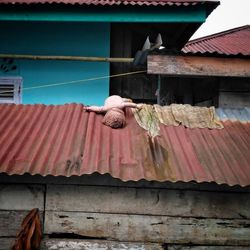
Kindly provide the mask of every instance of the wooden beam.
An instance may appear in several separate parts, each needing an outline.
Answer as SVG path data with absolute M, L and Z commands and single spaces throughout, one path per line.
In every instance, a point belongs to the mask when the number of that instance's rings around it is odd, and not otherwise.
M 176 245 L 171 245 L 169 246 L 167 245 L 168 248 L 166 249 L 171 250 L 237 250 L 249 250 L 249 246 L 244 246 L 246 247 L 241 246 L 237 246 L 237 248 L 234 246 L 192 246 Z
M 133 62 L 134 59 L 132 58 L 117 58 L 97 57 L 93 57 L 73 56 L 58 56 L 42 55 L 38 55 L 10 54 L 0 54 L 0 58 L 20 59 L 33 60 L 61 60 L 78 61 L 97 62 L 113 62 L 118 63 L 116 62 L 125 63 L 129 63 Z
M 160 215 L 191 217 L 218 218 L 250 218 L 250 211 L 249 207 L 250 193 L 241 194 L 227 193 L 218 193 L 199 191 L 153 189 L 139 188 L 105 187 L 91 187 L 72 185 L 48 185 L 47 189 L 46 206 L 46 210 L 53 211 L 72 211 L 79 212 L 83 211 L 87 212 L 135 214 Z M 230 206 L 230 210 L 226 209 Z
M 127 249 L 140 250 L 162 250 L 166 249 L 171 250 L 236 250 L 235 246 L 205 246 L 175 245 L 151 243 L 147 243 L 141 242 L 137 243 L 125 242 L 114 241 L 90 239 L 91 240 L 71 239 L 53 239 L 45 237 L 42 241 L 41 246 L 41 250 L 53 249 L 82 250 L 90 250 L 88 249 L 97 250 L 101 249 L 104 250 L 123 250 Z M 237 246 L 237 250 L 249 250 L 249 246 Z M 6 247 L 2 250 L 9 249 L 9 248 Z
M 7 185 L 1 184 L 0 187 L 0 210 L 24 210 L 28 211 L 34 208 L 37 208 L 42 211 L 44 208 L 44 195 L 45 189 L 43 185 Z
M 78 250 L 86 250 L 90 249 L 95 250 L 111 250 L 109 249 L 116 250 L 128 249 L 139 250 L 163 250 L 163 248 L 161 244 L 150 243 L 146 243 L 142 242 L 142 243 L 120 242 L 116 241 L 98 240 L 91 240 L 69 239 L 55 239 L 45 238 L 42 240 L 42 244 L 41 248 L 42 250 L 49 249 L 62 249 L 73 250 L 77 249 Z
M 0 250 L 2 250 L 11 249 L 11 248 L 14 244 L 15 243 L 15 239 L 14 237 L 10 238 L 6 237 L 8 238 L 3 237 L 5 238 L 0 237 Z
M 148 58 L 148 74 L 159 74 L 171 76 L 216 76 L 239 77 L 250 77 L 250 59 L 231 58 L 227 58 L 198 56 L 187 56 L 153 55 L 149 55 Z
M 18 232 L 21 228 L 21 225 L 23 220 L 27 215 L 30 211 L 13 211 L 15 210 L 9 211 L 4 211 L 0 210 L 0 237 L 16 237 L 16 236 Z M 41 221 L 42 225 L 44 220 L 43 217 L 43 212 L 41 211 L 40 210 L 39 214 Z M 1 245 L 1 241 L 0 243 Z
M 146 243 L 142 242 L 138 243 L 124 242 L 114 241 L 100 240 L 92 239 L 94 240 L 68 239 L 59 239 L 43 238 L 41 246 L 41 250 L 53 249 L 82 250 L 90 250 L 88 249 L 97 250 L 101 249 L 104 250 L 123 250 L 127 249 L 140 250 L 162 250 L 166 249 L 171 250 L 235 250 L 236 248 L 235 246 L 205 246 L 175 245 L 151 243 Z M 238 246 L 237 245 L 237 250 L 249 250 L 249 246 Z M 3 248 L 2 249 L 0 245 L 0 250 L 10 249 L 10 247 Z
M 46 234 L 50 234 L 55 233 L 59 234 L 64 233 L 72 233 L 86 237 L 104 238 L 121 241 L 140 242 L 148 242 L 178 244 L 216 245 L 250 245 L 250 220 L 229 219 L 206 219 L 194 218 L 176 217 L 160 216 L 136 215 L 96 213 L 72 212 L 62 212 L 46 211 L 44 229 Z

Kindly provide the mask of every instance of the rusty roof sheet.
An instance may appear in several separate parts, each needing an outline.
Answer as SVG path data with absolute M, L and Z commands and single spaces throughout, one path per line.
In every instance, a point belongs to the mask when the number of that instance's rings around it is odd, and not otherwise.
M 182 50 L 184 53 L 199 54 L 213 54 L 230 56 L 231 55 L 250 56 L 250 25 L 244 26 L 218 33 L 193 40 L 188 42 Z
M 24 105 L 2 104 L 0 108 L 0 173 L 21 175 L 25 173 L 56 176 L 60 175 L 65 176 L 91 174 L 95 172 L 102 174 L 108 173 L 112 176 L 125 181 L 132 180 L 136 181 L 141 179 L 161 181 L 178 181 L 215 182 L 219 184 L 238 185 L 245 186 L 250 184 L 250 109 L 239 109 L 231 110 L 218 108 L 217 112 L 222 119 L 225 128 L 220 130 L 200 129 L 189 129 L 182 126 L 177 127 L 161 125 L 161 136 L 152 141 L 147 135 L 146 131 L 137 124 L 130 109 L 126 110 L 127 124 L 125 128 L 116 130 L 105 126 L 101 123 L 102 115 L 93 113 L 84 112 L 82 104 L 71 104 L 55 106 L 35 105 Z
M 82 5 L 134 5 L 159 6 L 185 6 L 201 4 L 213 4 L 217 5 L 220 1 L 208 0 L 1 0 L 0 4 L 64 4 L 73 5 L 77 4 Z

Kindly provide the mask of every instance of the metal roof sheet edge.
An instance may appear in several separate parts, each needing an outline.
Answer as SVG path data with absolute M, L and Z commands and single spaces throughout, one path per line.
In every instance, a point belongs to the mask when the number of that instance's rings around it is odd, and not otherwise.
M 13 5 L 20 4 L 18 5 L 24 4 L 28 5 L 41 4 L 56 4 L 77 5 L 103 5 L 101 6 L 108 5 L 137 5 L 158 6 L 156 5 L 163 6 L 167 5 L 170 6 L 185 6 L 201 4 L 215 5 L 213 6 L 219 5 L 219 1 L 215 0 L 161 0 L 109 0 L 58 0 L 1 0 L 0 4 L 6 4 Z
M 124 181 L 136 181 L 144 179 L 150 181 L 191 182 L 214 182 L 221 184 L 246 186 L 250 184 L 250 166 L 249 161 L 250 149 L 249 145 L 250 139 L 250 124 L 248 120 L 250 116 L 250 108 L 238 109 L 221 109 L 217 110 L 224 126 L 223 130 L 197 129 L 189 129 L 182 126 L 173 127 L 161 125 L 161 136 L 155 138 L 153 142 L 148 136 L 146 131 L 137 124 L 130 109 L 126 110 L 127 126 L 119 131 L 102 125 L 102 115 L 84 112 L 82 104 L 69 104 L 55 106 L 37 105 L 0 105 L 0 148 L 0 173 L 24 175 L 24 173 L 37 174 L 44 176 L 78 176 L 95 173 L 103 174 L 107 173 Z
M 190 41 L 183 47 L 182 52 L 185 54 L 193 55 L 210 56 L 227 56 L 250 57 L 250 49 L 249 45 L 250 41 L 250 25 L 243 25 L 245 26 L 238 27 L 217 33 L 195 39 Z

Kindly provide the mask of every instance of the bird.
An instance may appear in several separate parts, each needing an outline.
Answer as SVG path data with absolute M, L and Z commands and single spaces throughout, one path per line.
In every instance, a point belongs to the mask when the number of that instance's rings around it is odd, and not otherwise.
M 150 51 L 154 50 L 155 49 L 160 49 L 163 43 L 161 34 L 159 33 L 154 43 L 151 43 L 148 35 L 147 37 L 142 48 L 142 50 L 137 51 L 134 58 L 133 63 L 134 66 L 140 65 L 144 65 L 146 63 L 147 57 Z

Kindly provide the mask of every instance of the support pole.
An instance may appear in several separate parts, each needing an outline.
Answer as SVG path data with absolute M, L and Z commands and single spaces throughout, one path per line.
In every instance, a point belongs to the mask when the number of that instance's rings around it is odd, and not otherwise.
M 158 85 L 157 89 L 158 93 L 157 98 L 157 104 L 160 105 L 161 105 L 161 77 L 159 74 L 157 77 L 157 85 Z

